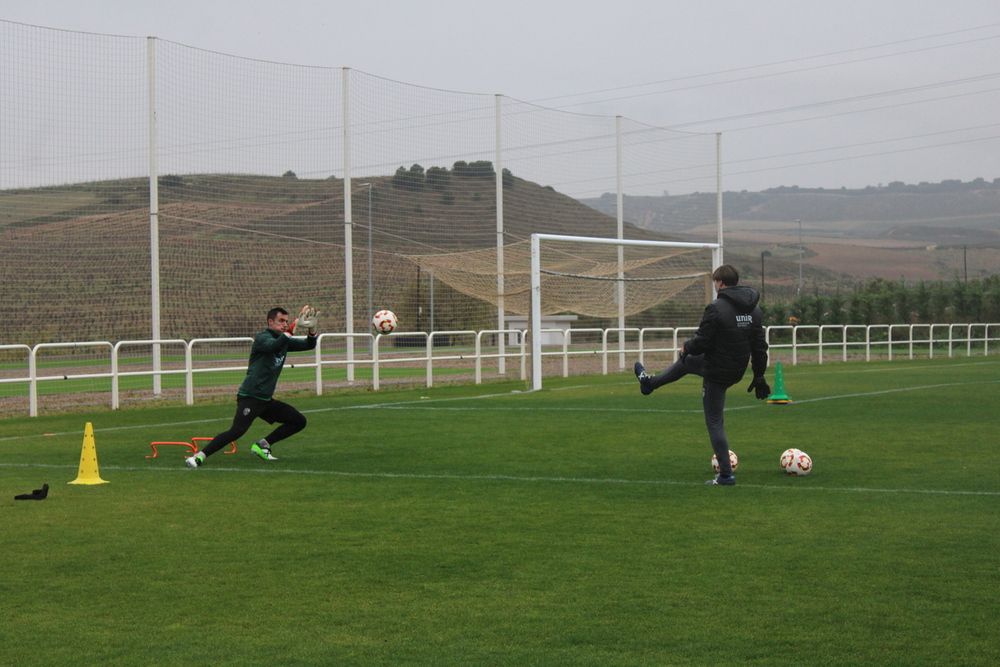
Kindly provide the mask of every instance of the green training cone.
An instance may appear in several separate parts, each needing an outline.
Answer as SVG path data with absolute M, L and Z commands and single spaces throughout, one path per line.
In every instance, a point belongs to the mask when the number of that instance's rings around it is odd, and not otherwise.
M 793 401 L 785 392 L 784 380 L 783 376 L 782 365 L 779 360 L 776 365 L 775 378 L 775 385 L 774 390 L 768 398 L 766 402 L 772 404 L 787 404 Z

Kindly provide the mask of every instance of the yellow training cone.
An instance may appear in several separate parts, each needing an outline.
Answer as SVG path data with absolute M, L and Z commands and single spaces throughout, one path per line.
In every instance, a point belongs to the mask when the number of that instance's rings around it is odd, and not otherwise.
M 92 424 L 88 422 L 85 427 L 83 443 L 79 466 L 78 476 L 76 480 L 69 482 L 69 484 L 81 484 L 90 485 L 108 483 L 108 482 L 100 478 L 97 459 L 96 448 Z

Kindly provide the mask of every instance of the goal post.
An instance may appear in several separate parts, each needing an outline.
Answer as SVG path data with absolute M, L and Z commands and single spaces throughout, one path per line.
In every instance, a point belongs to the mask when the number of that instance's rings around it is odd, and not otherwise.
M 712 271 L 721 264 L 721 245 L 717 243 L 700 243 L 618 239 L 612 238 L 574 236 L 535 233 L 530 236 L 530 315 L 529 322 L 531 345 L 531 362 L 532 390 L 540 390 L 542 386 L 542 292 L 541 241 L 554 241 L 587 244 L 673 248 L 682 248 L 694 250 L 712 250 Z M 618 280 L 622 280 L 620 272 Z

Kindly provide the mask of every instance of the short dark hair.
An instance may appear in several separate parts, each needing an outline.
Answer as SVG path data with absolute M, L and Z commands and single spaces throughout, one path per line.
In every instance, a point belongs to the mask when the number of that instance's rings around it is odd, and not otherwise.
M 284 309 L 280 307 L 276 307 L 267 312 L 267 320 L 270 321 L 276 319 L 277 315 L 280 314 L 288 315 L 288 312 Z
M 712 277 L 714 281 L 721 281 L 725 287 L 729 287 L 736 286 L 739 281 L 739 272 L 732 264 L 724 264 L 720 266 L 713 272 Z

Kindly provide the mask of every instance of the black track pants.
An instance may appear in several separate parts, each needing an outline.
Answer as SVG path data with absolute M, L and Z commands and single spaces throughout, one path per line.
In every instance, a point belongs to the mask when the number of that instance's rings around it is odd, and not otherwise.
M 289 404 L 276 400 L 264 401 L 253 397 L 239 396 L 237 400 L 237 409 L 230 429 L 218 435 L 203 448 L 205 455 L 209 456 L 241 437 L 248 431 L 255 419 L 259 417 L 270 424 L 277 423 L 281 424 L 265 437 L 270 446 L 306 428 L 306 419 L 299 411 Z
M 721 474 L 727 476 L 733 474 L 729 454 L 729 446 L 724 426 L 724 411 L 727 388 L 732 385 L 717 382 L 704 378 L 705 360 L 704 355 L 688 355 L 682 360 L 678 360 L 661 373 L 653 377 L 651 385 L 654 389 L 676 381 L 690 373 L 703 377 L 702 391 L 704 416 L 712 448 L 719 463 Z

